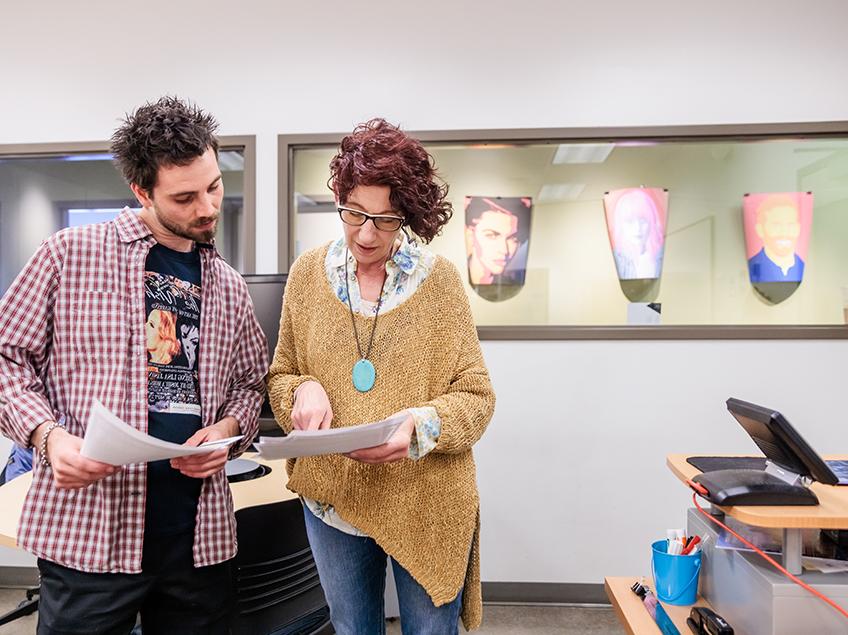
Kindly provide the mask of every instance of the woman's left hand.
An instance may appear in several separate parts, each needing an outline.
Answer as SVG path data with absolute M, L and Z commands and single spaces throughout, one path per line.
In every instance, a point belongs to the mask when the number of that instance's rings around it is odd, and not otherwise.
M 415 423 L 411 414 L 407 410 L 395 414 L 405 414 L 406 417 L 389 440 L 382 445 L 354 451 L 346 454 L 349 458 L 368 464 L 378 464 L 395 462 L 407 458 L 412 434 L 415 429 Z

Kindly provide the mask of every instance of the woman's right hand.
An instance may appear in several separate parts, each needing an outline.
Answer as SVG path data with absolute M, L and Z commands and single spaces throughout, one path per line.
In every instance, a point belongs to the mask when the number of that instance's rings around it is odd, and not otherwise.
M 315 381 L 309 381 L 300 385 L 295 392 L 295 398 L 291 416 L 293 427 L 299 430 L 319 430 L 328 429 L 332 423 L 333 414 L 329 399 L 322 385 Z

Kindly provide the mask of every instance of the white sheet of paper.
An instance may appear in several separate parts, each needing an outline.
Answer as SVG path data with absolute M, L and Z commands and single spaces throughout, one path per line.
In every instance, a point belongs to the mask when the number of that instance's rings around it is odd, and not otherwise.
M 819 571 L 826 574 L 833 573 L 842 573 L 848 571 L 848 562 L 845 561 L 813 557 L 802 557 L 802 564 L 805 569 Z
M 194 447 L 177 444 L 158 439 L 131 427 L 110 411 L 101 403 L 94 399 L 80 453 L 82 456 L 113 465 L 124 465 L 205 453 L 230 446 L 243 437 L 239 436 L 208 442 Z
M 392 436 L 400 424 L 405 420 L 407 415 L 403 413 L 382 421 L 354 426 L 317 431 L 307 431 L 295 430 L 285 437 L 262 437 L 256 446 L 261 455 L 268 460 L 351 452 L 355 450 L 382 445 Z

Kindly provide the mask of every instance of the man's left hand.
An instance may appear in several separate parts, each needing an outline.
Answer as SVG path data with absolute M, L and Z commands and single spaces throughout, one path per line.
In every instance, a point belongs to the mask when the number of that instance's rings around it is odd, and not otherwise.
M 415 423 L 411 414 L 406 412 L 406 419 L 400 425 L 390 439 L 382 445 L 354 451 L 346 454 L 349 458 L 368 464 L 378 464 L 395 462 L 407 458 L 412 434 L 415 429 Z
M 170 462 L 171 467 L 178 470 L 186 476 L 193 478 L 205 478 L 214 474 L 224 468 L 229 454 L 229 448 L 224 448 L 207 453 L 174 458 Z M 210 426 L 200 429 L 183 444 L 190 446 L 197 446 L 205 442 L 228 438 L 239 434 L 238 422 L 232 417 L 227 417 Z

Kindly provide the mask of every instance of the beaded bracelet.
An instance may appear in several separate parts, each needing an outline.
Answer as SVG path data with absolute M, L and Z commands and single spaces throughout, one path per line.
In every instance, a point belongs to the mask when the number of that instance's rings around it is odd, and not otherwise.
M 47 443 L 49 435 L 55 428 L 60 427 L 66 430 L 65 421 L 65 417 L 63 414 L 58 420 L 51 423 L 47 428 L 43 434 L 39 449 L 39 458 L 40 464 L 44 467 L 49 467 L 50 463 L 47 454 Z

